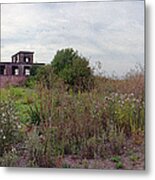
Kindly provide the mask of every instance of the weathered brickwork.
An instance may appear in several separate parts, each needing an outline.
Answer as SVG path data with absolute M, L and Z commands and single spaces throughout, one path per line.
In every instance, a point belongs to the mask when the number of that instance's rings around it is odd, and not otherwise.
M 20 85 L 24 84 L 25 80 L 26 80 L 26 76 L 0 76 L 0 87 L 2 88 L 7 87 L 11 85 Z
M 19 52 L 15 54 L 11 57 L 12 61 L 13 62 L 0 62 L 0 88 L 9 85 L 19 85 L 23 83 L 30 74 L 30 70 L 32 66 L 36 66 L 34 65 L 41 66 L 45 64 L 43 63 L 33 63 L 33 56 L 34 52 L 24 51 L 19 51 Z

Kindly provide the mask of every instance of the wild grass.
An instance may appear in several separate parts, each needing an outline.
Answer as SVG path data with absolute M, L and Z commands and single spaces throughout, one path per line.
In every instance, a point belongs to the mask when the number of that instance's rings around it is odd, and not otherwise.
M 144 76 L 141 74 L 133 74 L 121 80 L 95 76 L 95 82 L 94 89 L 88 92 L 78 92 L 74 93 L 71 89 L 67 91 L 64 84 L 59 84 L 59 86 L 48 88 L 42 83 L 38 84 L 36 88 L 32 89 L 16 87 L 1 90 L 1 96 L 3 100 L 12 99 L 12 103 L 14 103 L 14 109 L 17 113 L 17 115 L 11 114 L 16 119 L 11 119 L 11 125 L 18 122 L 15 117 L 18 117 L 19 121 L 22 125 L 22 133 L 24 133 L 24 137 L 20 144 L 21 148 L 17 148 L 13 141 L 18 138 L 14 137 L 14 140 L 9 140 L 9 143 L 19 152 L 16 153 L 12 163 L 6 154 L 7 152 L 11 154 L 11 150 L 7 151 L 5 150 L 6 146 L 5 143 L 3 146 L 0 163 L 5 165 L 20 166 L 20 155 L 23 159 L 22 147 L 24 150 L 25 164 L 22 166 L 49 167 L 64 167 L 62 160 L 67 155 L 77 156 L 84 160 L 91 159 L 104 159 L 123 154 L 125 144 L 129 139 L 133 139 L 135 143 L 142 143 L 141 139 L 144 139 L 145 119 L 144 86 Z M 0 102 L 2 108 L 0 109 L 2 119 L 4 120 L 3 115 L 8 109 L 4 102 Z M 118 164 L 116 168 L 121 168 L 123 164 Z M 18 133 L 21 131 L 17 127 L 16 132 Z M 4 129 L 8 129 L 5 126 Z M 64 165 L 68 167 L 70 165 Z

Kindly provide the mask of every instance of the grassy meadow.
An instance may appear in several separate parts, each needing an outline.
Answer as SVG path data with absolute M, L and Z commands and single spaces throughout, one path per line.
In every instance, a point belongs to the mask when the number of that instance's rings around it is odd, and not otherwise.
M 99 76 L 94 76 L 94 87 L 89 91 L 74 91 L 72 88 L 68 89 L 62 81 L 52 82 L 52 86 L 48 87 L 44 85 L 43 81 L 37 83 L 32 87 L 24 86 L 14 87 L 12 86 L 1 89 L 0 114 L 0 166 L 41 167 L 72 168 L 116 169 L 144 169 L 144 140 L 145 118 L 144 89 L 144 74 L 138 72 L 127 76 L 123 79 L 116 79 Z

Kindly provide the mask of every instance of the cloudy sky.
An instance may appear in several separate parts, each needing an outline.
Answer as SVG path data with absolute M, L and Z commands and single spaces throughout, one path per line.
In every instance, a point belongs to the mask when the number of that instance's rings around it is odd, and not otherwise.
M 50 63 L 57 50 L 63 48 L 72 47 L 77 50 L 81 54 L 89 59 L 92 66 L 98 61 L 102 62 L 103 69 L 109 74 L 115 73 L 120 76 L 127 72 L 137 64 L 144 65 L 144 1 L 110 1 L 106 2 L 100 2 L 54 3 L 15 4 L 3 4 L 1 8 L 1 61 L 10 61 L 11 55 L 21 50 L 35 51 L 35 62 L 41 62 Z

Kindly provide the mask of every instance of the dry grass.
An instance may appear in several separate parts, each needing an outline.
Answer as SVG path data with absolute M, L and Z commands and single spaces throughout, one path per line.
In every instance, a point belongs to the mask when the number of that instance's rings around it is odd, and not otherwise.
M 23 161 L 26 164 L 22 164 L 19 159 L 15 164 L 18 166 L 61 167 L 68 166 L 63 164 L 64 157 L 69 156 L 75 156 L 81 159 L 98 159 L 103 160 L 114 156 L 123 154 L 126 150 L 124 148 L 128 139 L 132 140 L 133 145 L 142 145 L 144 140 L 144 120 L 145 122 L 144 113 L 145 109 L 144 104 L 144 76 L 140 73 L 131 75 L 122 80 L 106 78 L 104 77 L 95 77 L 95 82 L 94 89 L 88 92 L 82 92 L 75 93 L 71 90 L 65 91 L 66 88 L 64 84 L 60 84 L 56 87 L 50 89 L 43 86 L 43 83 L 38 85 L 36 92 L 37 100 L 30 103 L 31 109 L 29 115 L 31 120 L 24 128 L 25 138 L 21 145 L 20 144 L 19 153 L 23 147 L 25 150 L 21 158 L 25 157 Z M 86 161 L 82 162 L 84 163 L 83 167 L 86 167 Z

